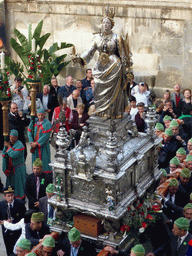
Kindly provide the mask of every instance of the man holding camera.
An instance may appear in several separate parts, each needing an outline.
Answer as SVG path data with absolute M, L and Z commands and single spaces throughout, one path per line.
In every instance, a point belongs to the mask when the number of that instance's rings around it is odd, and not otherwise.
M 18 77 L 15 77 L 14 82 L 15 80 L 15 85 L 11 87 L 13 94 L 13 98 L 12 102 L 16 103 L 18 107 L 18 110 L 22 112 L 23 112 L 24 101 L 28 96 L 28 92 L 27 88 L 22 86 L 22 78 Z

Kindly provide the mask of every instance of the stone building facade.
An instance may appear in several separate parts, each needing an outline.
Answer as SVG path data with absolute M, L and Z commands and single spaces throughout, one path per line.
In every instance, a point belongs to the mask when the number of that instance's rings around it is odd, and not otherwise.
M 6 18 L 8 41 L 12 35 L 12 31 L 15 27 L 27 36 L 27 32 L 28 24 L 31 23 L 34 28 L 40 20 L 44 19 L 43 33 L 51 32 L 51 36 L 47 44 L 47 48 L 54 42 L 63 42 L 72 43 L 76 46 L 76 51 L 79 55 L 86 50 L 95 33 L 99 32 L 100 28 L 101 18 L 104 13 L 104 9 L 108 4 L 116 10 L 114 32 L 120 34 L 122 29 L 126 33 L 128 32 L 130 40 L 130 45 L 133 56 L 135 81 L 146 81 L 150 86 L 151 77 L 155 75 L 156 79 L 155 90 L 160 96 L 165 89 L 172 88 L 175 83 L 179 83 L 184 88 L 191 88 L 192 50 L 192 0 L 132 0 L 72 0 L 45 0 L 36 0 L 32 1 L 28 0 L 5 0 L 5 6 Z M 76 79 L 85 77 L 85 70 L 76 64 L 75 68 L 69 65 L 59 78 L 60 84 L 64 84 L 64 78 L 66 74 L 72 74 Z M 87 67 L 93 67 L 94 63 L 93 59 Z M 15 53 L 11 52 L 13 58 L 16 58 Z

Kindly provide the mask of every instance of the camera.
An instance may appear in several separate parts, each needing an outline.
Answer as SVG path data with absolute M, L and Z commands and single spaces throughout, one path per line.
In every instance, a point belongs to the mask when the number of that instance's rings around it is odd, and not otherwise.
M 18 92 L 22 92 L 21 91 L 23 88 L 23 86 L 21 86 L 18 88 Z

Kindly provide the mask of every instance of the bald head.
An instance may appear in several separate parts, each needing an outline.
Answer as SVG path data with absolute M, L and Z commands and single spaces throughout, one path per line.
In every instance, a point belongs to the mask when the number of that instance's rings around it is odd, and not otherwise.
M 72 84 L 73 86 L 73 77 L 71 76 L 67 76 L 66 79 L 66 84 L 69 88 Z
M 179 93 L 180 91 L 180 85 L 178 84 L 177 83 L 174 87 L 174 89 L 175 93 Z
M 76 99 L 74 100 L 78 99 L 79 95 L 80 97 L 80 91 L 76 89 L 76 90 L 73 91 L 72 95 L 73 99 Z

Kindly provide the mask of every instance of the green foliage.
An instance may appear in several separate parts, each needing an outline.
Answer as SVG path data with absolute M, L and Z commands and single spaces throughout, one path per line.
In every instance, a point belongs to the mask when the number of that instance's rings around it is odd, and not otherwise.
M 38 24 L 34 31 L 32 36 L 32 31 L 31 24 L 29 24 L 28 33 L 28 40 L 19 30 L 15 29 L 13 31 L 17 39 L 11 38 L 10 42 L 11 46 L 15 51 L 20 58 L 23 63 L 23 65 L 10 59 L 8 56 L 6 59 L 6 64 L 11 74 L 25 78 L 24 71 L 24 66 L 27 70 L 28 74 L 28 78 L 32 79 L 39 79 L 45 84 L 50 83 L 52 76 L 58 76 L 62 69 L 68 65 L 70 61 L 66 62 L 65 61 L 67 54 L 63 54 L 60 56 L 56 56 L 55 53 L 59 50 L 74 46 L 72 44 L 68 44 L 64 42 L 61 43 L 61 47 L 58 46 L 58 43 L 54 43 L 49 49 L 44 49 L 44 46 L 51 34 L 47 33 L 41 36 L 43 24 L 43 19 Z M 38 58 L 38 62 L 41 66 L 40 69 L 41 73 L 35 75 L 31 73 L 38 70 L 39 64 L 37 64 L 28 57 L 33 55 L 34 59 Z M 32 47 L 32 39 L 34 38 L 36 42 L 35 53 L 31 53 Z
M 10 75 L 14 75 L 16 77 L 23 77 L 24 73 L 24 68 L 22 64 L 18 62 L 16 62 L 9 57 L 10 56 L 5 56 L 5 63 L 9 68 Z

